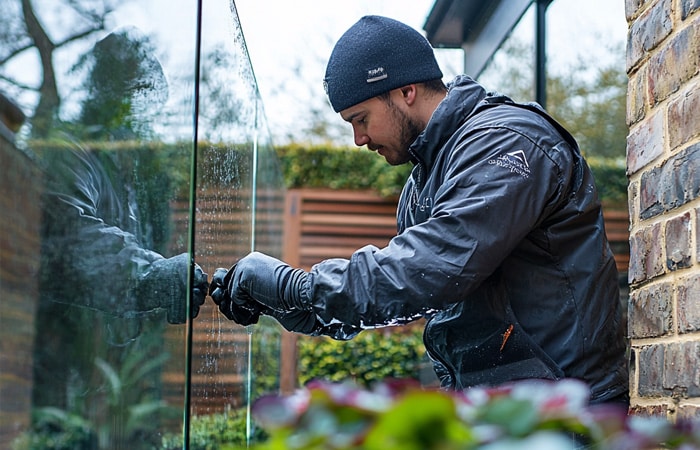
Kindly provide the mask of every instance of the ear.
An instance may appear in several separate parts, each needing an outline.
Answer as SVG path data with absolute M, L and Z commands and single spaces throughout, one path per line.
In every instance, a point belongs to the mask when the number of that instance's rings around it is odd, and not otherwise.
M 399 88 L 400 92 L 403 99 L 406 104 L 410 106 L 414 104 L 416 100 L 417 96 L 417 84 L 410 84 Z

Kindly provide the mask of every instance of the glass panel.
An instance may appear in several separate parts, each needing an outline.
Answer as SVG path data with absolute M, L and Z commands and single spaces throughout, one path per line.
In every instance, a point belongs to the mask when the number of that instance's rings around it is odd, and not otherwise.
M 582 2 L 571 0 L 558 0 L 551 3 L 546 12 L 547 78 L 547 109 L 571 131 L 588 157 L 624 158 L 627 132 L 626 110 L 627 77 L 625 71 L 625 49 L 627 28 L 623 4 L 601 0 Z M 534 100 L 534 64 L 535 4 L 528 10 L 509 37 L 494 55 L 488 66 L 479 76 L 479 81 L 489 89 L 500 91 L 520 101 Z M 575 35 L 575 44 L 571 44 Z
M 194 110 L 197 3 L 187 0 L 137 2 L 129 1 L 0 0 L 4 23 L 0 32 L 0 92 L 28 117 L 20 129 L 20 115 L 3 100 L 2 153 L 2 182 L 0 332 L 1 351 L 0 376 L 0 448 L 37 449 L 131 449 L 182 448 L 187 401 L 188 277 L 190 266 L 190 183 L 194 143 Z M 178 11 L 178 15 L 162 15 L 166 10 Z
M 627 25 L 623 3 L 598 0 L 579 2 L 572 0 L 558 0 L 549 7 L 547 14 L 548 109 L 569 128 L 588 158 L 595 157 L 618 158 L 624 166 L 628 128 L 626 122 L 626 101 L 627 93 L 626 54 Z M 571 36 L 575 36 L 576 45 L 571 45 Z
M 248 412 L 251 398 L 278 387 L 280 327 L 267 321 L 247 330 L 223 318 L 209 301 L 193 322 L 186 319 L 204 297 L 200 267 L 211 275 L 216 267 L 227 267 L 254 248 L 280 257 L 284 191 L 234 4 L 226 0 L 207 1 L 200 15 L 197 3 L 189 0 L 103 1 L 37 0 L 33 3 L 0 0 L 4 20 L 0 32 L 0 139 L 2 191 L 0 301 L 0 448 L 141 449 L 180 449 L 188 438 L 192 448 L 217 447 L 221 429 L 230 430 L 227 445 L 251 443 L 255 435 Z M 202 36 L 197 33 L 200 17 Z
M 195 253 L 198 261 L 211 275 L 217 267 L 229 268 L 239 259 L 254 249 L 281 257 L 282 216 L 284 195 L 280 171 L 270 140 L 270 136 L 236 10 L 227 0 L 204 2 L 200 84 L 198 145 Z M 192 442 L 199 438 L 198 433 L 204 424 L 226 419 L 235 440 L 220 443 L 246 445 L 255 440 L 256 432 L 250 425 L 249 408 L 252 399 L 261 393 L 276 390 L 279 383 L 279 353 L 280 329 L 276 322 L 262 318 L 259 324 L 245 328 L 226 319 L 211 301 L 204 305 L 200 316 L 194 323 L 192 374 Z
M 515 99 L 522 102 L 534 100 L 535 96 L 534 86 L 535 38 L 535 6 L 531 5 L 502 45 L 494 54 L 491 60 L 481 74 L 477 74 L 478 81 L 488 89 L 498 91 Z

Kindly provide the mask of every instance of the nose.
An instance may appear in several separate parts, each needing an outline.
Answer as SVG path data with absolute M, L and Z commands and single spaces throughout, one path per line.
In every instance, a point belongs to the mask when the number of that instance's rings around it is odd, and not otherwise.
M 363 146 L 369 143 L 371 141 L 370 140 L 367 134 L 362 132 L 355 128 L 354 129 L 354 137 L 355 145 L 359 147 Z

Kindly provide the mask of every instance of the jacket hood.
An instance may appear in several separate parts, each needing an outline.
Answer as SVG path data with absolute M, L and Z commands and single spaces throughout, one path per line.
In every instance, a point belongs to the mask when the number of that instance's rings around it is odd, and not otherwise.
M 448 89 L 447 95 L 435 110 L 425 129 L 416 139 L 409 149 L 415 163 L 421 163 L 428 167 L 432 165 L 435 156 L 443 145 L 466 120 L 470 116 L 477 106 L 487 95 L 485 89 L 469 76 L 461 75 L 455 78 L 447 85 Z

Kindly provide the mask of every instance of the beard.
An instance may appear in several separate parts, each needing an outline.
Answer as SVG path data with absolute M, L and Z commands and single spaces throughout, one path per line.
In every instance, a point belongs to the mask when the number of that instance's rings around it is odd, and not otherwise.
M 398 165 L 406 163 L 413 159 L 408 150 L 411 145 L 421 133 L 426 126 L 406 114 L 395 105 L 390 99 L 388 105 L 390 111 L 395 125 L 398 129 L 398 144 L 396 157 L 391 160 L 387 159 L 390 165 Z

